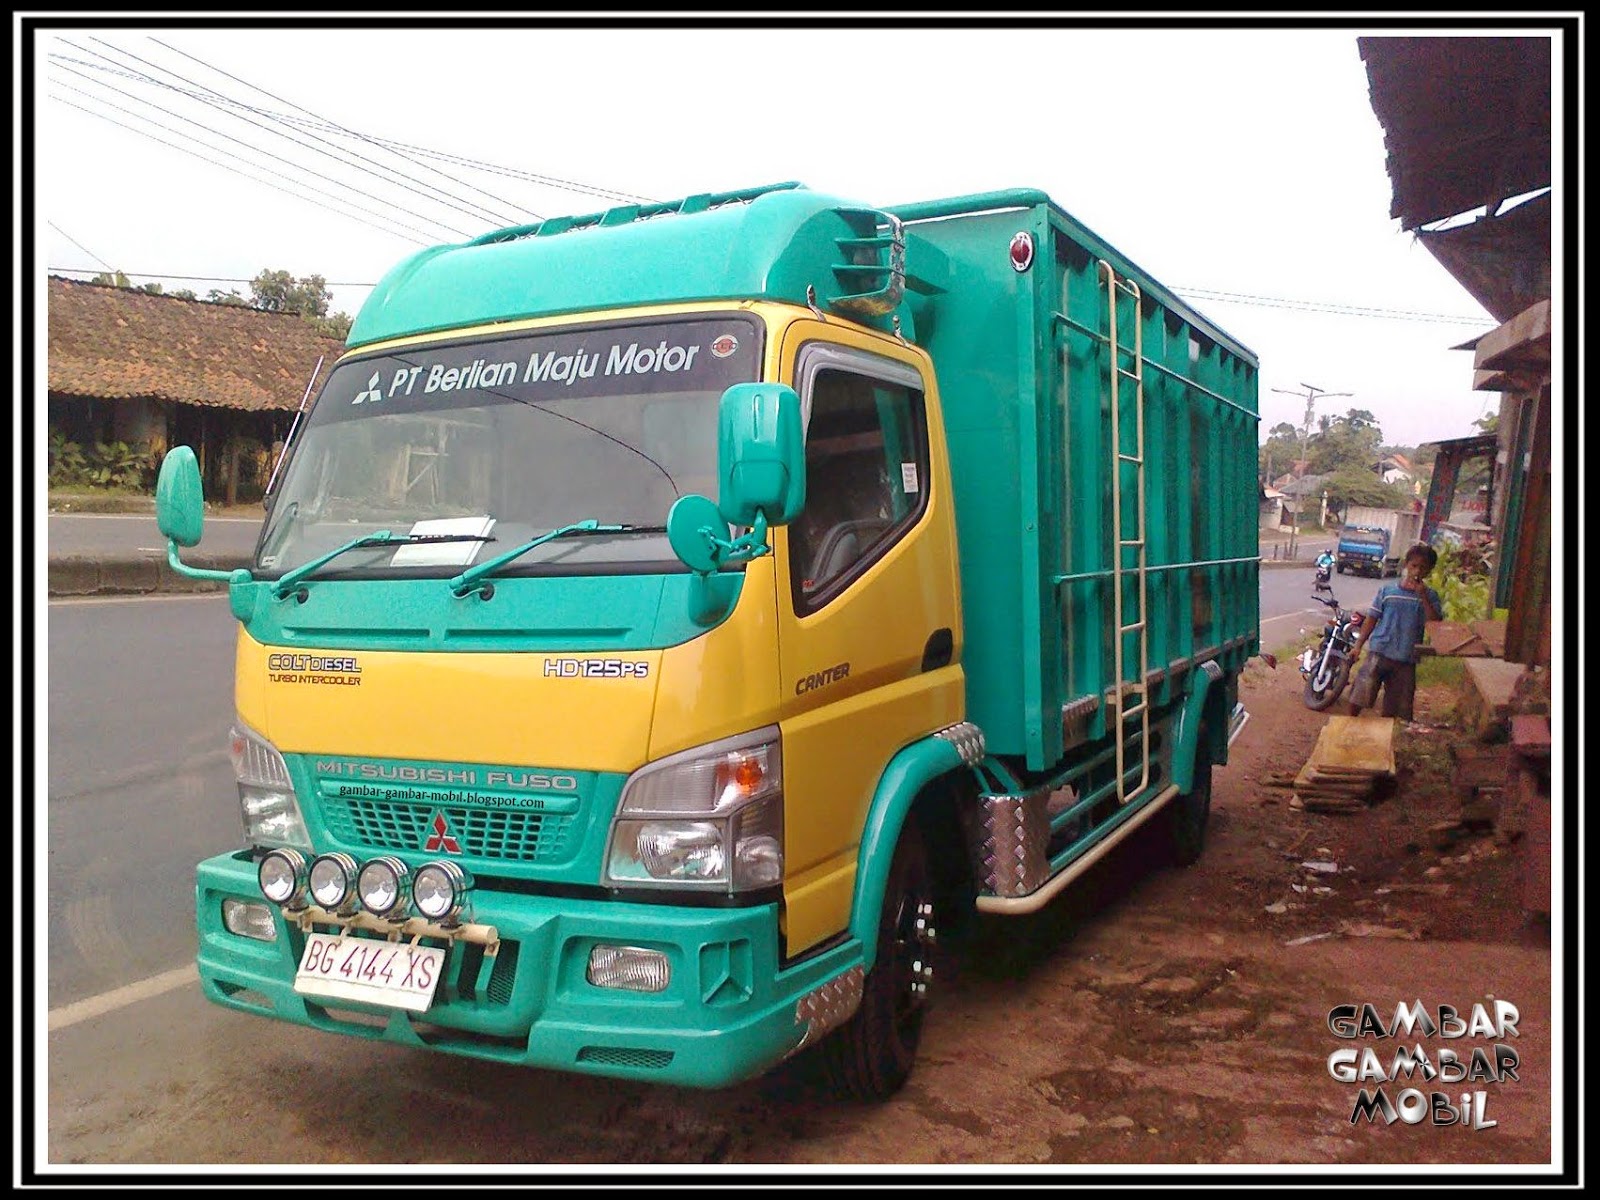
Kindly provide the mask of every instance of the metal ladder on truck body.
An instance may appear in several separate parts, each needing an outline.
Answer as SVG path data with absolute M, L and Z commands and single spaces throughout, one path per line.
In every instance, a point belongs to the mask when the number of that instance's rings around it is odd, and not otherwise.
M 1124 804 L 1147 788 L 1150 775 L 1150 702 L 1148 680 L 1147 514 L 1145 475 L 1145 400 L 1143 370 L 1141 304 L 1143 295 L 1136 281 L 1118 277 L 1113 267 L 1102 258 L 1097 265 L 1107 284 L 1110 389 L 1113 562 L 1112 566 L 1113 602 L 1117 633 L 1114 642 L 1115 680 L 1112 703 L 1116 758 L 1118 804 Z M 1120 381 L 1126 377 L 1134 387 L 1135 433 L 1134 454 L 1124 453 L 1120 425 Z M 1118 292 L 1132 297 L 1134 334 L 1131 371 L 1122 365 L 1123 348 L 1118 338 Z M 1124 538 L 1122 514 L 1124 464 L 1132 467 L 1135 478 L 1136 536 Z M 1135 718 L 1139 720 L 1139 774 L 1136 786 L 1128 786 L 1127 722 Z M 1139 673 L 1136 682 L 1125 679 L 1127 667 L 1124 640 L 1128 633 L 1137 633 Z M 1127 576 L 1135 577 L 1138 599 L 1137 620 L 1123 624 Z M 1128 550 L 1136 551 L 1136 566 L 1125 566 L 1125 557 Z M 1137 703 L 1128 704 L 1129 696 L 1137 697 Z

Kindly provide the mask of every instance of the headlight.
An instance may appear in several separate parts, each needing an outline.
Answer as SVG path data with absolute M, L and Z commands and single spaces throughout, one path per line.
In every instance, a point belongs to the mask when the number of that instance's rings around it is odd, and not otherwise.
M 361 868 L 357 883 L 357 891 L 362 908 L 378 917 L 402 917 L 411 894 L 411 876 L 404 862 L 395 857 L 385 856 L 369 861 Z
M 613 886 L 644 887 L 673 886 L 734 893 L 780 884 L 783 870 L 782 746 L 777 728 L 772 726 L 669 756 L 636 771 L 624 785 L 607 857 L 606 881 Z
M 427 864 L 417 871 L 413 886 L 414 905 L 424 917 L 441 924 L 451 924 L 460 920 L 464 914 L 472 879 L 454 862 L 442 861 Z
M 263 847 L 291 846 L 310 851 L 311 845 L 284 759 L 272 744 L 237 720 L 230 731 L 229 749 L 237 779 L 246 843 Z
M 258 880 L 262 893 L 268 900 L 288 908 L 300 908 L 304 906 L 308 881 L 308 868 L 304 856 L 294 849 L 275 849 L 264 856 L 258 868 Z
M 355 910 L 357 898 L 355 891 L 357 864 L 350 855 L 338 852 L 318 856 L 311 864 L 309 875 L 309 886 L 312 897 L 325 911 L 338 914 L 347 914 Z

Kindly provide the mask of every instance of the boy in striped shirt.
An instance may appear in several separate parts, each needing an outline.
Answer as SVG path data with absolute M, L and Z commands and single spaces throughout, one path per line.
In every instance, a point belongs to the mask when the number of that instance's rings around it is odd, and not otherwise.
M 1442 604 L 1436 591 L 1422 582 L 1437 564 L 1437 553 L 1429 546 L 1420 542 L 1408 550 L 1403 561 L 1400 581 L 1381 586 L 1369 611 L 1365 636 L 1358 639 L 1355 653 L 1359 659 L 1364 651 L 1371 650 L 1357 673 L 1350 696 L 1350 716 L 1355 716 L 1376 702 L 1379 687 L 1383 690 L 1382 715 L 1412 722 L 1417 663 L 1427 621 L 1442 619 Z

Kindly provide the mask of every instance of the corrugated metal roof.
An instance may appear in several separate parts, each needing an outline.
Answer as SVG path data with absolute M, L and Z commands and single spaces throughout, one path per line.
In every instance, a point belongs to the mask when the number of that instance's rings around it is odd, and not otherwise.
M 1367 69 L 1373 109 L 1384 129 L 1388 173 L 1393 185 L 1392 215 L 1408 230 L 1548 186 L 1551 181 L 1551 39 L 1547 37 L 1366 37 L 1356 39 Z

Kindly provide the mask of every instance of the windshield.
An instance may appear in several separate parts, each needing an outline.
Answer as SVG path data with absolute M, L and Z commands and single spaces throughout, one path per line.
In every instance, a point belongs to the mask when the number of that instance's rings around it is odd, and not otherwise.
M 1380 532 L 1364 529 L 1345 530 L 1341 540 L 1349 543 L 1381 546 L 1384 541 L 1384 535 Z
M 727 315 L 549 331 L 411 347 L 345 362 L 332 373 L 299 434 L 259 544 L 257 566 L 266 574 L 290 571 L 356 538 L 380 531 L 432 537 L 429 542 L 356 548 L 325 569 L 327 574 L 452 574 L 565 524 L 586 520 L 639 528 L 547 542 L 506 568 L 503 574 L 683 569 L 659 531 L 675 498 L 691 492 L 717 495 L 717 405 L 726 386 L 758 378 L 762 327 L 753 317 Z

